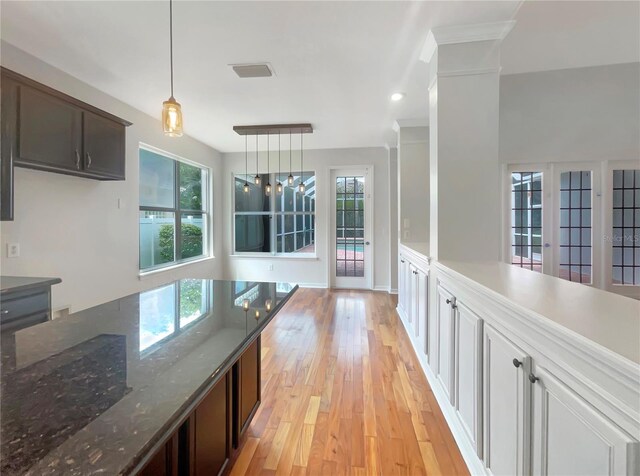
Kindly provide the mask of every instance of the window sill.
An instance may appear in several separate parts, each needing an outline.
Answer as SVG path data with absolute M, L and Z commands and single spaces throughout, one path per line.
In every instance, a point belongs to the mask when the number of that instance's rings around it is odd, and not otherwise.
M 138 277 L 139 280 L 143 280 L 148 277 L 165 272 L 174 270 L 188 266 L 193 264 L 200 263 L 211 260 L 216 258 L 213 256 L 204 257 L 192 260 L 181 262 L 170 266 L 153 269 L 152 270 L 139 272 Z
M 299 260 L 318 261 L 319 259 L 316 254 L 281 254 L 259 253 L 242 253 L 240 254 L 233 254 L 229 255 L 230 258 L 253 259 L 259 259 L 294 260 Z

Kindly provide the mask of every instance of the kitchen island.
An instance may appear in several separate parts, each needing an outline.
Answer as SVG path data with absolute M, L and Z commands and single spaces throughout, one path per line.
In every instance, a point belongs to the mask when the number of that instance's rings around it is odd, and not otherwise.
M 298 288 L 288 283 L 260 283 L 185 279 L 88 309 L 67 317 L 20 330 L 11 335 L 16 345 L 10 347 L 12 366 L 2 368 L 1 395 L 1 439 L 0 473 L 44 475 L 127 474 L 217 474 L 223 470 L 260 402 L 260 333 Z

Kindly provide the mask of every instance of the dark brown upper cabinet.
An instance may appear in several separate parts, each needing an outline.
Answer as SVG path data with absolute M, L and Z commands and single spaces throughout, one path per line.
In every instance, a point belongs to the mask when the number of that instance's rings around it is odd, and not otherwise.
M 18 85 L 14 80 L 2 78 L 0 82 L 0 146 L 1 150 L 0 154 L 0 220 L 5 221 L 13 220 L 13 162 L 16 149 L 14 126 L 17 124 L 16 116 L 17 108 L 17 93 Z
M 16 83 L 16 87 L 10 91 L 16 98 L 6 110 L 2 109 L 3 121 L 8 123 L 9 139 L 16 149 L 12 151 L 13 164 L 17 166 L 101 180 L 125 180 L 125 129 L 131 123 L 76 99 L 9 70 L 2 68 L 2 83 Z M 6 155 L 3 147 L 3 162 Z

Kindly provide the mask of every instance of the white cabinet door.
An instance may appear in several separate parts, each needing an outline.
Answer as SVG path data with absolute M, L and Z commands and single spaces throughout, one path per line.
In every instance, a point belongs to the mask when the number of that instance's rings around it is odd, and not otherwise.
M 411 266 L 411 280 L 412 284 L 411 288 L 412 298 L 412 311 L 411 320 L 413 332 L 413 338 L 420 348 L 419 341 L 420 343 L 419 337 L 424 331 L 423 325 L 420 320 L 421 295 L 420 280 L 420 274 L 424 274 L 416 266 Z
M 407 287 L 408 283 L 406 281 L 407 269 L 409 265 L 405 257 L 400 255 L 399 259 L 398 272 L 398 306 L 402 312 L 401 311 L 401 315 L 404 319 L 403 312 L 406 316 L 407 311 L 406 307 L 406 303 Z
M 529 359 L 524 352 L 508 339 L 486 323 L 484 327 L 483 352 L 484 357 L 483 368 L 483 446 L 484 462 L 488 472 L 495 475 L 516 476 L 524 474 L 528 458 L 524 451 L 528 442 L 525 438 L 528 431 L 529 424 L 525 415 L 526 393 L 530 387 L 525 370 L 529 367 Z
M 532 372 L 538 379 L 533 386 L 533 442 L 532 468 L 534 475 L 581 476 L 629 475 L 638 474 L 639 447 L 637 442 L 550 372 L 542 367 L 537 367 Z
M 417 292 L 416 277 L 417 273 L 416 268 L 413 264 L 409 263 L 409 272 L 407 277 L 409 284 L 407 287 L 409 294 L 409 304 L 408 302 L 409 310 L 408 315 L 409 319 L 410 327 L 409 333 L 412 339 L 415 337 L 415 315 L 417 308 Z
M 483 320 L 461 302 L 456 300 L 455 326 L 455 401 L 454 405 L 458 416 L 467 434 L 469 440 L 480 457 L 482 452 L 481 441 L 481 426 L 482 396 L 481 392 L 482 332 Z
M 416 278 L 417 284 L 417 311 L 416 315 L 417 327 L 417 335 L 422 335 L 418 341 L 419 347 L 428 357 L 429 353 L 429 314 L 429 302 L 428 298 L 429 284 L 429 279 L 428 274 L 418 269 Z
M 452 304 L 455 300 L 453 296 L 445 289 L 438 285 L 437 288 L 437 322 L 438 344 L 437 378 L 439 379 L 450 402 L 453 403 L 454 368 L 454 322 Z

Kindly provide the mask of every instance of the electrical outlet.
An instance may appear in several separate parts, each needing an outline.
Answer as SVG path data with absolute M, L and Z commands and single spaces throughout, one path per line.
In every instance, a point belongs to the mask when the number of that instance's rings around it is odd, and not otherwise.
M 8 258 L 12 258 L 19 257 L 20 255 L 20 245 L 17 243 L 8 243 L 7 246 L 7 256 Z
M 410 219 L 406 218 L 404 220 L 404 226 L 402 227 L 406 228 L 410 228 Z
M 274 267 L 273 264 L 268 264 L 267 267 L 268 271 L 273 271 Z
M 404 233 L 404 239 L 408 239 L 410 237 L 410 233 L 409 230 L 405 230 Z

